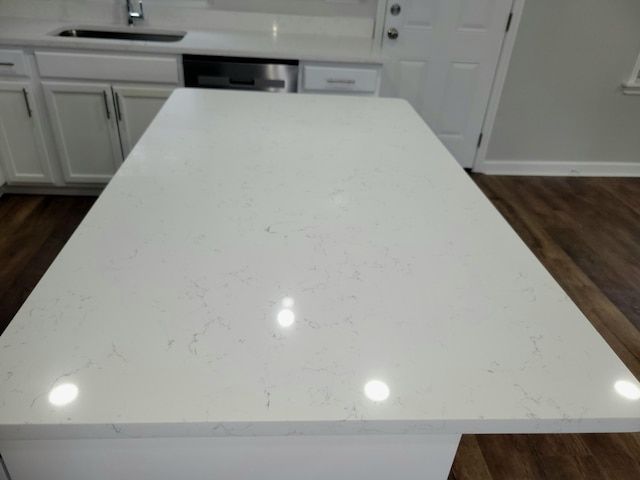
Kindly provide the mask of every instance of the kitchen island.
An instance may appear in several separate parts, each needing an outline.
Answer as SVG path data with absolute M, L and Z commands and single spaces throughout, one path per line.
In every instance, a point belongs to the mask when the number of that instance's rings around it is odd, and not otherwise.
M 0 453 L 11 479 L 158 478 L 446 478 L 462 433 L 640 431 L 639 384 L 408 104 L 402 100 L 190 90 L 175 92 L 0 339 Z

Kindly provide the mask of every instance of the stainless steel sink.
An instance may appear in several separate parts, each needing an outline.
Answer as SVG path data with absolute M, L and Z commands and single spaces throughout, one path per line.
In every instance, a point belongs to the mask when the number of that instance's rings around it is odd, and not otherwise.
M 73 28 L 63 30 L 53 35 L 64 37 L 90 38 L 97 39 L 105 39 L 128 40 L 138 41 L 161 42 L 176 42 L 182 40 L 187 32 L 158 32 L 146 31 L 124 30 L 112 30 L 84 28 Z

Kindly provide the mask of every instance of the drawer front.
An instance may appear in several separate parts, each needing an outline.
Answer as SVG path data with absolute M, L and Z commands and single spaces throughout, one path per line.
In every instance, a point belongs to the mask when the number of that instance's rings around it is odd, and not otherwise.
M 36 60 L 41 77 L 78 79 L 108 81 L 116 81 L 175 84 L 179 84 L 179 69 L 177 57 L 140 56 L 68 53 L 64 52 L 35 52 Z
M 303 90 L 375 93 L 377 89 L 378 79 L 378 68 L 372 68 L 321 66 L 305 65 L 303 72 Z
M 28 76 L 25 54 L 21 51 L 13 50 L 0 50 L 0 76 Z

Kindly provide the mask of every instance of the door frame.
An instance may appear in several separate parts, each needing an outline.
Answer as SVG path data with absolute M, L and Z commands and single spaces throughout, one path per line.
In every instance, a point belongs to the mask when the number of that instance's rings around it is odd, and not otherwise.
M 472 171 L 483 172 L 485 159 L 499 104 L 500 98 L 506 77 L 510 60 L 526 0 L 512 0 L 512 6 L 511 10 L 512 16 L 509 31 L 505 33 L 487 105 L 481 131 L 483 139 L 475 154 Z M 395 0 L 379 0 L 373 35 L 374 44 L 381 50 L 384 37 L 384 25 L 388 8 Z
M 483 136 L 482 142 L 476 151 L 472 168 L 474 172 L 484 173 L 486 156 L 491 137 L 500 100 L 507 74 L 509 65 L 526 0 L 513 0 L 511 13 L 512 17 L 509 31 L 505 33 L 502 48 L 498 62 L 481 132 Z

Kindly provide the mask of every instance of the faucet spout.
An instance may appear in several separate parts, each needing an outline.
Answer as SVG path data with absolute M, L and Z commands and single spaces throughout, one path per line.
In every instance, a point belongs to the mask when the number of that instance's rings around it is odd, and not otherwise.
M 127 21 L 129 26 L 134 26 L 134 20 L 140 20 L 144 19 L 143 5 L 141 0 L 139 2 L 139 10 L 137 11 L 134 10 L 131 0 L 126 0 L 127 12 Z

